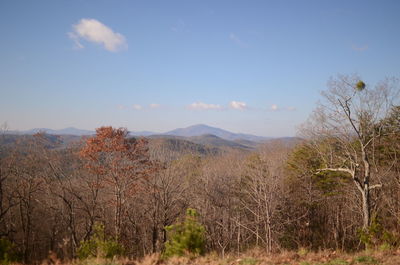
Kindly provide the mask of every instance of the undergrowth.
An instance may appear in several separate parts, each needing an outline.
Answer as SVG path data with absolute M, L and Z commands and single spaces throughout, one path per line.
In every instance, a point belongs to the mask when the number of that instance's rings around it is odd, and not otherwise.
M 215 253 L 197 257 L 189 256 L 178 257 L 174 256 L 166 260 L 158 253 L 146 256 L 143 258 L 136 260 L 122 259 L 90 258 L 82 260 L 77 260 L 63 263 L 53 256 L 47 260 L 42 262 L 41 265 L 164 265 L 249 265 L 375 265 L 400 265 L 400 249 L 394 249 L 383 251 L 380 250 L 366 251 L 354 253 L 347 253 L 336 251 L 325 251 L 315 252 L 302 250 L 297 252 L 293 251 L 281 251 L 283 252 L 268 255 L 262 250 L 258 249 L 254 249 L 238 255 L 229 254 L 222 258 Z

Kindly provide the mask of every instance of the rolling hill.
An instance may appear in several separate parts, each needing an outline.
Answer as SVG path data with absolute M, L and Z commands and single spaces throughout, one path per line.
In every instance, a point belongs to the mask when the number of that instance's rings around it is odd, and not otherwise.
M 254 142 L 259 142 L 267 140 L 273 138 L 240 133 L 234 133 L 229 131 L 214 127 L 202 124 L 198 124 L 184 128 L 180 128 L 170 131 L 163 133 L 157 133 L 149 131 L 130 131 L 128 135 L 135 136 L 142 136 L 165 135 L 172 136 L 189 137 L 207 135 L 214 135 L 218 137 L 223 139 L 232 141 L 239 140 L 244 140 Z M 35 128 L 30 130 L 22 131 L 10 131 L 6 133 L 10 134 L 27 135 L 31 135 L 40 132 L 44 132 L 48 134 L 55 135 L 74 135 L 78 136 L 91 135 L 95 134 L 95 131 L 89 130 L 85 130 L 72 127 L 57 130 L 46 128 Z
M 203 134 L 205 135 L 188 137 L 187 140 L 192 142 L 195 143 L 208 146 L 221 147 L 225 147 L 243 149 L 248 149 L 246 150 L 252 149 L 251 145 L 247 145 L 241 144 L 237 142 L 224 139 L 219 137 L 212 134 Z
M 188 137 L 198 136 L 205 135 L 214 135 L 220 138 L 227 140 L 246 140 L 258 142 L 267 140 L 272 138 L 267 137 L 257 136 L 249 134 L 238 133 L 234 133 L 229 131 L 214 127 L 202 124 L 198 124 L 184 128 L 180 128 L 164 133 L 166 135 L 170 135 Z
M 272 140 L 281 139 L 285 142 L 295 141 L 295 137 L 287 137 L 279 138 L 265 137 L 248 134 L 236 133 L 202 124 L 198 124 L 184 128 L 180 128 L 163 133 L 156 133 L 149 131 L 133 131 L 129 132 L 129 136 L 134 137 L 142 136 L 151 139 L 164 139 L 163 142 L 174 149 L 187 149 L 208 153 L 213 153 L 217 152 L 212 148 L 230 148 L 246 150 L 251 150 L 257 148 L 261 143 L 265 143 Z M 31 135 L 40 132 L 44 132 L 50 135 L 55 135 L 60 136 L 59 139 L 65 144 L 78 141 L 80 137 L 89 136 L 95 134 L 95 131 L 78 129 L 79 128 L 69 127 L 68 128 L 57 130 L 45 128 L 37 128 L 25 131 L 8 131 L 7 134 L 22 135 Z M 187 142 L 190 142 L 197 145 L 191 147 Z M 214 150 L 205 151 L 203 148 L 210 148 Z

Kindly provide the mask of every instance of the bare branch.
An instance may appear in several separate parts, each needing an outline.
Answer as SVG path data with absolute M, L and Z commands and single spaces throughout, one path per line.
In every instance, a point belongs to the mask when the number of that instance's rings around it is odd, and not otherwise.
M 382 185 L 380 184 L 377 184 L 370 186 L 369 189 L 370 190 L 378 188 L 382 188 Z
M 347 168 L 321 168 L 323 169 L 319 169 L 318 168 L 317 173 L 320 173 L 324 171 L 331 171 L 340 172 L 344 172 L 350 174 L 354 179 L 355 173 L 355 171 Z

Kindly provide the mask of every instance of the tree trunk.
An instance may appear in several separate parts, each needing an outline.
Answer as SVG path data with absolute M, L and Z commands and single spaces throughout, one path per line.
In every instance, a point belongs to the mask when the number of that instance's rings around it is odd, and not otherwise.
M 368 228 L 370 224 L 370 182 L 369 184 L 370 176 L 370 166 L 367 154 L 366 153 L 365 148 L 361 140 L 360 141 L 362 154 L 362 158 L 364 166 L 364 179 L 362 197 L 362 201 L 363 221 L 363 228 L 364 230 Z
M 370 223 L 370 204 L 369 187 L 366 185 L 364 185 L 364 189 L 362 195 L 362 203 L 363 221 L 363 229 L 365 230 L 369 227 Z

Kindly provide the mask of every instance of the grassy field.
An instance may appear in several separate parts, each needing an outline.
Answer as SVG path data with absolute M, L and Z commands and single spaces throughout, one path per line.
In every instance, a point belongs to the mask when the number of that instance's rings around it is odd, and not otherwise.
M 283 252 L 270 255 L 266 255 L 262 250 L 255 250 L 249 251 L 239 256 L 235 255 L 228 255 L 223 258 L 215 254 L 209 254 L 205 256 L 194 258 L 176 257 L 162 262 L 158 254 L 149 255 L 140 260 L 130 260 L 126 259 L 114 260 L 91 259 L 83 261 L 76 261 L 67 263 L 63 263 L 54 256 L 50 256 L 48 260 L 44 261 L 41 265 L 48 265 L 52 264 L 59 265 L 154 265 L 158 264 L 173 265 L 184 265 L 188 264 L 195 265 L 204 265 L 208 264 L 213 265 L 270 265 L 274 264 L 287 265 L 346 265 L 371 264 L 400 265 L 400 249 L 395 250 L 375 251 L 366 251 L 354 253 L 345 253 L 333 251 L 309 252 L 303 249 L 297 252 Z

